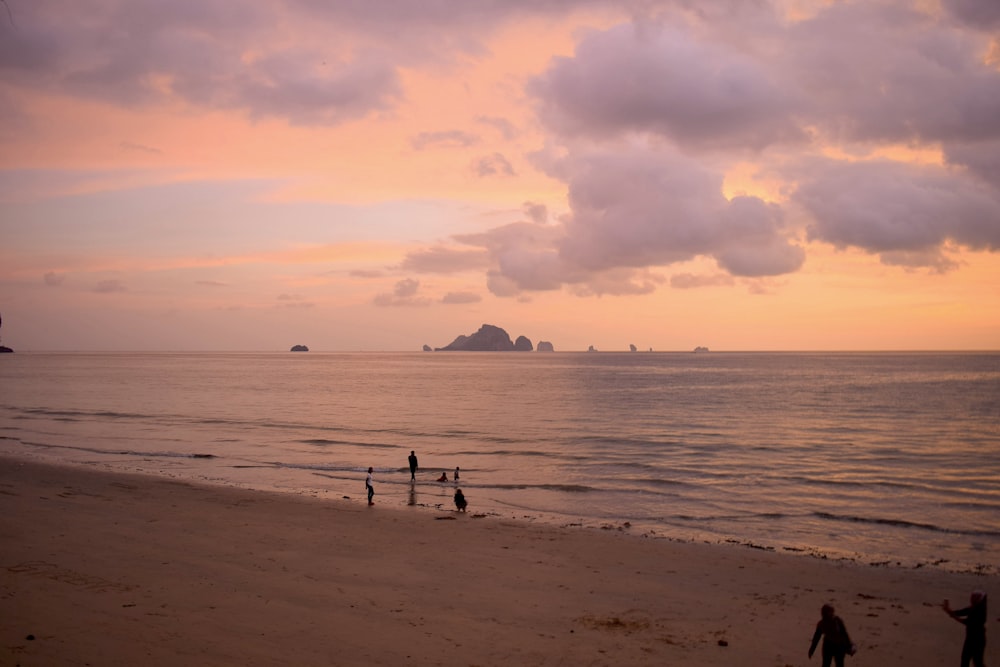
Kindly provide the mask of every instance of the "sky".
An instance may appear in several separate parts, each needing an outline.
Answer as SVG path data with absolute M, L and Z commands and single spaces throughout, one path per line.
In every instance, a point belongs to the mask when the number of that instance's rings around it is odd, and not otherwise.
M 0 10 L 0 340 L 17 351 L 280 351 L 301 343 L 316 351 L 408 351 L 441 346 L 488 323 L 558 350 L 770 350 L 1000 350 L 1000 4 L 994 0 L 262 0 L 2 0 Z

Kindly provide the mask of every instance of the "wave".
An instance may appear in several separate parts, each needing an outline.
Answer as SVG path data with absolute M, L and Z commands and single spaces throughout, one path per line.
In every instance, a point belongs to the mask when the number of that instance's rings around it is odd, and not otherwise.
M 587 485 L 569 484 L 486 484 L 482 485 L 477 485 L 477 488 L 488 489 L 515 490 L 537 489 L 575 493 L 583 493 L 595 491 L 595 488 Z
M 934 524 L 917 522 L 899 519 L 889 519 L 874 517 L 863 517 L 851 515 L 839 515 L 820 511 L 811 513 L 816 517 L 821 519 L 839 522 L 858 523 L 916 529 L 947 534 L 951 534 L 984 537 L 1000 537 L 1000 531 L 988 530 L 958 529 L 939 526 Z
M 79 451 L 100 455 L 131 456 L 139 458 L 173 458 L 196 459 L 214 459 L 219 457 L 215 454 L 195 452 L 196 453 L 164 451 L 143 451 L 112 449 L 105 449 L 73 445 L 60 445 L 48 443 L 31 442 L 21 440 L 22 444 L 38 448 Z

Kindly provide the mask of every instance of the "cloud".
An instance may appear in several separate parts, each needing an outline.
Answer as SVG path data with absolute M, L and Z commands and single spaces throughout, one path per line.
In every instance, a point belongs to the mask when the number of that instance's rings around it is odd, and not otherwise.
M 114 279 L 99 281 L 92 290 L 97 293 L 102 293 L 106 294 L 124 292 L 128 290 L 122 281 Z
M 410 252 L 404 259 L 400 266 L 403 270 L 424 273 L 439 273 L 446 274 L 485 269 L 488 265 L 489 259 L 487 253 L 481 250 L 474 250 L 458 249 L 441 246 L 436 246 L 428 249 Z
M 164 153 L 160 149 L 147 146 L 128 141 L 122 141 L 119 145 L 123 151 L 157 155 Z
M 477 176 L 484 177 L 497 175 L 506 176 L 514 176 L 515 172 L 509 161 L 501 153 L 493 153 L 492 155 L 483 157 L 477 160 L 473 165 L 473 169 Z
M 699 275 L 688 273 L 680 273 L 671 276 L 670 281 L 671 287 L 679 289 L 688 289 L 704 287 L 721 286 L 731 286 L 736 283 L 732 276 L 725 274 Z
M 807 258 L 798 237 L 880 253 L 883 263 L 942 271 L 957 266 L 944 255 L 948 242 L 976 250 L 997 251 L 1000 228 L 1000 70 L 983 62 L 989 41 L 911 3 L 877 0 L 821 4 L 803 20 L 782 20 L 766 3 L 739 7 L 742 22 L 755 28 L 741 33 L 702 6 L 684 21 L 639 21 L 586 35 L 570 57 L 558 57 L 527 86 L 550 137 L 548 147 L 535 155 L 536 165 L 567 185 L 571 210 L 558 246 L 558 262 L 536 250 L 547 284 L 587 282 L 581 273 L 668 265 L 697 257 L 712 257 L 729 276 L 756 278 L 797 272 Z M 789 224 L 787 205 L 749 196 L 727 199 L 722 193 L 724 166 L 752 156 L 782 180 L 781 188 L 808 217 Z M 877 149 L 898 144 L 939 147 L 954 169 L 872 159 Z M 528 268 L 508 264 L 489 279 L 505 290 L 543 285 Z M 950 0 L 948 11 L 967 20 L 992 21 L 999 5 L 971 0 Z M 808 162 L 801 155 L 820 154 L 834 146 L 855 158 Z
M 382 271 L 377 270 L 357 269 L 349 271 L 349 276 L 367 279 L 381 278 L 384 274 Z
M 761 61 L 726 44 L 703 41 L 685 30 L 651 24 L 626 24 L 587 36 L 578 46 L 573 58 L 556 58 L 548 70 L 529 85 L 529 91 L 536 99 L 540 116 L 550 130 L 564 136 L 617 136 L 624 132 L 642 131 L 663 134 L 682 146 L 759 149 L 777 141 L 800 141 L 805 136 L 793 113 L 801 103 L 794 88 L 788 86 Z
M 774 61 L 786 80 L 785 87 L 795 87 L 810 104 L 801 106 L 802 123 L 816 127 L 833 140 L 871 142 L 958 141 L 1000 137 L 1000 71 L 985 64 L 983 58 L 988 43 L 986 37 L 959 30 L 946 22 L 937 22 L 908 3 L 895 2 L 833 3 L 811 19 L 794 25 L 782 37 L 786 51 L 794 56 Z
M 944 157 L 949 164 L 967 168 L 970 173 L 1000 191 L 1000 139 L 990 141 L 980 142 L 951 142 L 943 146 Z
M 889 264 L 917 266 L 923 257 L 926 265 L 938 269 L 948 267 L 942 262 L 939 250 L 949 241 L 971 249 L 995 251 L 1000 248 L 1000 192 L 964 175 L 959 171 L 936 166 L 907 165 L 888 161 L 851 163 L 820 161 L 796 171 L 802 180 L 791 198 L 809 212 L 813 221 L 807 230 L 811 239 L 830 243 L 839 248 L 856 247 L 882 256 Z
M 541 203 L 532 202 L 528 201 L 522 205 L 522 209 L 527 218 L 533 222 L 540 224 L 547 222 L 548 218 L 548 209 L 546 205 Z
M 46 286 L 55 287 L 62 285 L 66 278 L 65 274 L 58 274 L 55 272 L 50 271 L 45 273 L 43 277 L 44 283 Z
M 442 297 L 441 302 L 444 304 L 464 304 L 481 302 L 482 298 L 480 295 L 472 292 L 449 292 Z
M 495 129 L 500 133 L 503 139 L 508 140 L 514 139 L 518 134 L 516 126 L 508 120 L 502 117 L 484 116 L 478 116 L 477 121 Z
M 419 281 L 412 279 L 404 279 L 397 282 L 392 293 L 383 293 L 378 295 L 373 299 L 373 303 L 378 306 L 390 307 L 391 306 L 426 306 L 430 303 L 429 299 L 418 297 L 417 293 L 419 289 Z
M 497 296 L 519 296 L 525 292 L 558 290 L 566 286 L 577 295 L 640 294 L 652 292 L 667 281 L 650 269 L 710 256 L 731 276 L 751 277 L 774 276 L 796 271 L 805 260 L 805 252 L 785 223 L 783 208 L 755 197 L 743 196 L 727 199 L 722 192 L 723 176 L 674 151 L 637 145 L 616 145 L 573 152 L 571 158 L 539 159 L 538 163 L 568 184 L 570 211 L 556 224 L 545 224 L 548 214 L 545 205 L 526 202 L 523 209 L 530 221 L 511 223 L 478 233 L 454 235 L 455 243 L 481 248 L 485 255 L 474 254 L 476 261 L 459 266 L 472 269 L 485 259 L 488 289 Z M 405 268 L 444 271 L 466 254 L 439 246 L 432 254 L 411 254 L 404 263 Z
M 1000 4 L 993 0 L 942 0 L 942 4 L 950 13 L 964 22 L 970 27 L 987 30 L 1000 26 Z
M 429 147 L 458 148 L 468 147 L 476 144 L 480 139 L 476 136 L 469 133 L 457 130 L 444 131 L 422 132 L 411 139 L 411 144 L 415 150 L 423 150 Z
M 729 200 L 722 193 L 722 176 L 694 161 L 670 151 L 620 148 L 616 150 L 594 150 L 577 156 L 559 169 L 567 174 L 572 215 L 566 224 L 567 234 L 560 244 L 560 256 L 574 265 L 594 270 L 622 267 L 663 266 L 701 256 L 713 256 L 722 267 L 734 275 L 777 275 L 798 270 L 804 259 L 804 251 L 796 245 L 785 228 L 781 207 L 747 195 Z
M 515 295 L 521 290 L 543 291 L 559 289 L 564 282 L 582 282 L 587 274 L 582 271 L 575 271 L 574 267 L 563 260 L 558 251 L 558 243 L 564 236 L 564 229 L 557 226 L 548 226 L 520 221 L 479 233 L 456 235 L 455 240 L 459 243 L 481 247 L 486 250 L 489 258 L 488 285 L 493 293 L 503 296 Z
M 10 81 L 22 86 L 72 94 L 130 107 L 172 99 L 207 108 L 243 110 L 251 117 L 281 117 L 294 124 L 335 124 L 389 108 L 402 94 L 396 66 L 383 49 L 341 43 L 335 47 L 320 40 L 264 39 L 276 36 L 277 8 L 215 0 L 199 3 L 182 1 L 166 3 L 92 2 L 85 7 L 73 2 L 34 3 L 24 6 L 23 21 L 0 42 L 0 64 Z

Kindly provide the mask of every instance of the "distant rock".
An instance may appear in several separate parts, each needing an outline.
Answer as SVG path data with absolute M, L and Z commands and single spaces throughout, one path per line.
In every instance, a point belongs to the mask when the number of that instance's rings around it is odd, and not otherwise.
M 422 348 L 423 351 L 426 352 L 430 352 L 434 350 L 429 346 L 430 345 L 425 344 L 424 344 Z
M 591 344 L 588 348 L 588 352 L 595 352 L 598 350 L 592 345 Z
M 514 343 L 514 351 L 533 351 L 534 348 L 532 342 L 526 337 L 522 335 L 517 338 Z
M 629 348 L 631 352 L 635 352 L 637 351 L 637 347 L 633 344 L 631 344 L 630 343 Z
M 308 352 L 309 350 L 308 346 L 298 344 L 291 347 L 290 350 L 292 352 Z
M 698 353 L 704 353 L 709 352 L 709 348 L 701 346 L 697 346 L 693 351 L 693 352 Z
M 537 346 L 536 351 L 541 352 L 553 352 L 554 348 L 552 343 L 548 341 L 539 341 Z
M 483 324 L 477 332 L 469 336 L 460 335 L 450 344 L 441 348 L 435 348 L 436 351 L 512 351 L 516 349 L 508 333 L 502 328 L 487 324 Z M 525 338 L 530 349 L 531 342 Z
M 0 345 L 0 353 L 13 353 L 14 351 L 13 349 L 2 345 Z

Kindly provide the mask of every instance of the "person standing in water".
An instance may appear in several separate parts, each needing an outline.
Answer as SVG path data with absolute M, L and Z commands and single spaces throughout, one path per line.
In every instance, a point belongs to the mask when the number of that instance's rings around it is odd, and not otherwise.
M 966 627 L 966 634 L 961 657 L 961 667 L 969 667 L 970 663 L 976 667 L 983 667 L 986 642 L 986 634 L 985 627 L 987 619 L 987 597 L 985 592 L 977 590 L 971 594 L 969 606 L 958 610 L 951 609 L 949 600 L 944 600 L 942 607 L 947 614 Z
M 418 466 L 418 460 L 413 450 L 412 449 L 408 459 L 408 461 L 411 474 L 411 481 L 415 481 L 415 474 L 417 470 Z
M 374 492 L 373 485 L 373 467 L 369 467 L 367 475 L 365 484 L 367 492 L 368 500 L 368 505 L 370 506 L 374 504 L 373 499 Z
M 822 636 L 823 640 L 822 651 L 822 667 L 830 667 L 832 662 L 838 667 L 844 667 L 844 655 L 854 655 L 855 649 L 842 620 L 835 614 L 834 606 L 825 603 L 821 608 L 821 618 L 817 624 L 808 653 L 809 658 L 811 658 Z

